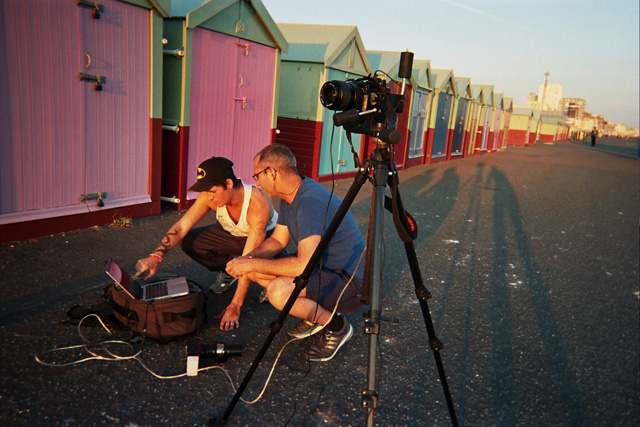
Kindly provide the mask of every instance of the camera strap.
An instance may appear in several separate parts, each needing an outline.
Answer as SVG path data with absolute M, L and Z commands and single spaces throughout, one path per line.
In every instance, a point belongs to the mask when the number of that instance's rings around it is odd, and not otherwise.
M 354 164 L 356 169 L 360 168 L 361 164 L 360 165 L 359 157 L 353 146 L 351 135 L 352 135 L 351 132 L 346 131 L 347 140 L 348 140 L 350 147 L 352 153 L 354 158 Z
M 416 239 L 418 235 L 418 230 L 417 223 L 410 213 L 404 210 L 398 189 L 397 171 L 394 166 L 393 171 L 388 181 L 392 196 L 392 197 L 385 196 L 385 208 L 392 213 L 394 222 L 399 236 L 404 243 L 408 243 Z

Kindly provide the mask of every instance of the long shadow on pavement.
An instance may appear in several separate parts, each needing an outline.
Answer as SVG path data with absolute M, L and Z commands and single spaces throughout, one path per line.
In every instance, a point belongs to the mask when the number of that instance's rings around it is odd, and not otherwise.
M 515 412 L 517 398 L 514 388 L 514 359 L 513 350 L 515 346 L 510 305 L 507 263 L 508 227 L 511 226 L 519 258 L 524 268 L 526 284 L 531 299 L 537 325 L 547 361 L 553 375 L 560 402 L 564 407 L 571 425 L 584 425 L 583 411 L 575 397 L 578 395 L 574 376 L 571 372 L 567 355 L 563 345 L 561 335 L 548 296 L 548 290 L 532 251 L 527 234 L 516 194 L 505 174 L 493 166 L 490 171 L 487 180 L 487 186 L 496 188 L 493 200 L 493 250 L 492 277 L 490 281 L 490 313 L 493 368 L 493 397 L 498 425 L 509 426 L 518 424 Z

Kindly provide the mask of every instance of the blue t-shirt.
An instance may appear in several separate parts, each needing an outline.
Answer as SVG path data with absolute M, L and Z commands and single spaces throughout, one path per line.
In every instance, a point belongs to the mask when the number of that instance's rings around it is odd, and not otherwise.
M 312 179 L 305 177 L 302 182 L 291 205 L 281 199 L 278 224 L 287 226 L 291 239 L 295 246 L 302 240 L 313 235 L 323 235 L 334 216 L 340 204 L 341 200 Z M 347 213 L 330 242 L 322 258 L 322 267 L 337 270 L 345 270 L 349 275 L 354 272 L 360 256 L 365 247 L 365 242 L 359 230 L 351 213 Z M 356 273 L 357 280 L 362 282 L 364 267 L 364 255 Z

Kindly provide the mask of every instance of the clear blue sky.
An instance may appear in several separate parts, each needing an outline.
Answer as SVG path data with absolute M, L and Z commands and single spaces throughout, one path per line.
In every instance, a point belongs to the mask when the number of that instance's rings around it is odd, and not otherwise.
M 639 0 L 633 0 L 359 0 L 262 0 L 275 22 L 357 26 L 367 50 L 413 51 L 416 59 L 430 59 L 432 68 L 453 69 L 455 76 L 470 77 L 473 84 L 491 84 L 506 97 L 512 97 L 515 104 L 525 104 L 529 92 L 538 93 L 539 85 L 544 83 L 546 71 L 550 72 L 548 82 L 563 85 L 565 97 L 584 98 L 587 102 L 587 112 L 604 115 L 607 120 L 639 128 L 639 36 Z

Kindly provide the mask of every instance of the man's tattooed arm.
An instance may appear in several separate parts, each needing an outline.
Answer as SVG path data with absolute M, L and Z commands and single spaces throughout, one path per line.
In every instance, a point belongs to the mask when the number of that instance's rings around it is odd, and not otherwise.
M 172 249 L 172 248 L 176 246 L 179 240 L 178 237 L 178 231 L 172 227 L 165 235 L 162 240 L 158 247 L 154 251 L 154 253 L 159 253 L 163 256 Z

